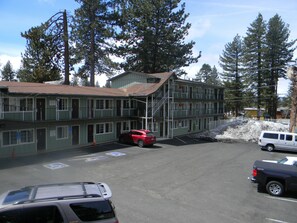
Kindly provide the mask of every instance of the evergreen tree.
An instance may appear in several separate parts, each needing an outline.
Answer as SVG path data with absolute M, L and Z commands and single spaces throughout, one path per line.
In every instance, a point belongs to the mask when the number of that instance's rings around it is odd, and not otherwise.
M 223 72 L 220 76 L 226 89 L 225 93 L 226 106 L 229 111 L 235 112 L 235 116 L 239 116 L 239 112 L 243 107 L 243 84 L 242 63 L 243 51 L 242 40 L 240 36 L 236 35 L 232 42 L 226 44 L 225 49 L 220 57 L 219 63 L 223 70 Z
M 203 64 L 201 68 L 197 74 L 196 75 L 196 79 L 201 80 L 201 82 L 207 83 L 209 81 L 212 71 L 211 66 L 208 64 Z
M 266 42 L 265 38 L 266 32 L 266 24 L 261 14 L 259 14 L 255 21 L 253 21 L 247 31 L 246 36 L 244 39 L 244 60 L 245 76 L 245 80 L 248 86 L 249 91 L 254 94 L 257 100 L 256 102 L 258 110 L 262 107 L 263 103 L 263 93 L 265 84 L 263 78 L 264 80 L 264 74 L 266 71 L 264 61 L 264 55 L 266 48 Z
M 21 33 L 22 37 L 27 38 L 27 44 L 24 55 L 22 53 L 22 64 L 17 74 L 20 81 L 27 82 L 40 82 L 57 80 L 61 79 L 60 73 L 61 67 L 60 68 L 61 58 L 61 53 L 59 50 L 61 43 L 55 36 L 46 34 L 46 28 L 42 25 L 40 26 L 34 27 L 25 33 Z
M 286 72 L 287 64 L 292 60 L 294 51 L 295 51 L 296 47 L 293 47 L 296 41 L 289 41 L 289 34 L 290 36 L 289 26 L 283 22 L 280 16 L 276 14 L 276 15 L 269 20 L 268 25 L 266 37 L 267 49 L 267 53 L 265 58 L 268 70 L 265 80 L 268 86 L 268 95 L 269 103 L 267 103 L 268 107 L 268 112 L 272 118 L 276 118 L 277 104 L 278 99 L 277 96 L 277 87 L 279 78 L 286 78 Z
M 210 84 L 217 85 L 221 85 L 221 82 L 219 78 L 219 74 L 216 67 L 214 66 L 213 66 L 210 78 L 208 83 Z
M 4 66 L 1 71 L 2 75 L 2 80 L 7 81 L 12 81 L 16 79 L 14 79 L 15 77 L 15 73 L 12 66 L 10 61 L 8 61 Z
M 75 45 L 75 63 L 82 63 L 82 65 L 78 70 L 78 76 L 82 78 L 85 85 L 86 78 L 90 78 L 90 85 L 95 86 L 95 74 L 105 74 L 110 77 L 116 65 L 110 58 L 112 48 L 110 39 L 113 35 L 113 28 L 112 23 L 115 19 L 110 0 L 75 0 L 82 6 L 75 10 L 75 14 L 73 18 L 71 37 Z
M 192 49 L 195 43 L 192 41 L 188 43 L 183 42 L 191 25 L 185 21 L 189 15 L 185 13 L 185 3 L 180 4 L 181 0 L 158 0 L 154 1 L 140 0 L 119 0 L 120 4 L 121 18 L 120 24 L 121 32 L 118 37 L 122 41 L 118 51 L 119 55 L 125 58 L 125 62 L 121 66 L 126 70 L 131 70 L 148 73 L 163 72 L 173 70 L 180 72 L 179 76 L 185 72 L 179 68 L 198 62 L 198 57 L 193 56 Z
M 69 85 L 69 73 L 70 65 L 69 58 L 68 33 L 67 15 L 65 9 L 63 12 L 59 12 L 54 15 L 44 23 L 39 26 L 31 28 L 26 32 L 21 34 L 22 37 L 26 38 L 27 42 L 25 53 L 22 57 L 22 64 L 21 68 L 18 72 L 18 76 L 21 81 L 38 82 L 60 80 L 61 78 L 60 74 L 64 72 L 65 78 L 64 83 Z
M 217 70 L 215 66 L 212 69 L 211 66 L 208 64 L 203 64 L 201 68 L 197 74 L 196 73 L 195 79 L 196 81 L 200 81 L 209 84 L 218 85 L 220 83 L 219 76 Z

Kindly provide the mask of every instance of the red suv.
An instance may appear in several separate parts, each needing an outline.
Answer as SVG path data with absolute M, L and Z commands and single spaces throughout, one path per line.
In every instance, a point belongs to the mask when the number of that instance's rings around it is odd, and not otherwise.
M 127 143 L 136 144 L 140 147 L 146 146 L 150 146 L 156 143 L 156 138 L 154 134 L 149 130 L 146 130 L 143 129 L 139 130 L 132 130 L 128 132 L 124 133 L 122 133 L 119 137 L 119 142 L 123 143 Z

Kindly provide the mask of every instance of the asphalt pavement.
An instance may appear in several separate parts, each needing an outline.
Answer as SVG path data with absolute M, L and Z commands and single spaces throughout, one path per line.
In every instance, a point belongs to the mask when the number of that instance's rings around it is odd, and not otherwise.
M 184 136 L 172 139 L 159 141 L 155 146 L 146 148 L 116 143 L 112 143 L 68 150 L 21 157 L 8 158 L 0 160 L 0 175 L 1 179 L 0 192 L 29 185 L 48 183 L 79 181 L 101 181 L 106 183 L 111 187 L 113 194 L 113 199 L 120 222 L 125 223 L 137 222 L 146 223 L 155 223 L 166 222 L 170 223 L 185 222 L 196 222 L 203 223 L 216 222 L 225 223 L 236 222 L 245 223 L 272 222 L 295 223 L 297 218 L 297 199 L 296 194 L 287 194 L 281 198 L 276 198 L 264 193 L 257 192 L 257 187 L 247 179 L 251 172 L 253 162 L 257 159 L 277 159 L 286 155 L 285 153 L 273 153 L 261 151 L 256 143 L 225 143 L 201 141 Z

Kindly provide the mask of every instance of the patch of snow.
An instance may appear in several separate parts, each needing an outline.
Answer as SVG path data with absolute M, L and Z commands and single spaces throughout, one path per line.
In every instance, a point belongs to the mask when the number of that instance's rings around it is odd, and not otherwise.
M 289 128 L 288 124 L 278 123 L 270 121 L 248 120 L 239 119 L 219 126 L 216 128 L 206 132 L 200 133 L 194 136 L 202 139 L 206 139 L 212 141 L 240 141 L 253 142 L 257 142 L 260 135 L 261 131 L 265 130 L 274 131 L 279 131 L 288 132 Z

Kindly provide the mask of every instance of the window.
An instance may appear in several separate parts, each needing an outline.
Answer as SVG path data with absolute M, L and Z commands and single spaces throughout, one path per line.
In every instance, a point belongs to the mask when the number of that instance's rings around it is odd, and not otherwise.
M 96 100 L 96 109 L 104 109 L 104 100 Z
M 28 143 L 33 142 L 33 130 L 21 130 L 20 133 L 20 143 Z
M 132 129 L 137 129 L 137 122 L 136 121 L 132 121 L 130 122 L 131 128 Z
M 61 98 L 58 98 L 57 101 L 57 109 L 61 111 L 63 111 L 67 110 L 67 104 L 68 100 L 64 98 L 65 99 Z
M 97 124 L 96 127 L 96 134 L 100 134 L 104 133 L 104 124 L 100 123 L 102 124 Z
M 33 109 L 33 99 L 31 98 L 20 98 L 20 111 L 32 111 Z
M 68 130 L 67 126 L 60 126 L 62 127 L 57 127 L 57 131 L 56 129 L 57 135 L 57 139 L 63 139 L 68 138 L 68 133 L 67 128 Z
M 16 202 L 17 201 L 28 200 L 31 192 L 31 188 L 27 187 L 27 188 L 20 190 L 13 191 L 9 192 L 7 196 L 5 198 L 3 202 L 3 204 L 11 204 Z
M 263 138 L 277 139 L 278 139 L 278 134 L 272 133 L 264 133 L 263 136 Z
M 12 98 L 13 97 L 9 98 L 4 98 L 4 111 L 17 111 L 17 98 Z
M 105 109 L 112 109 L 112 100 L 105 100 Z
M 105 126 L 105 132 L 107 133 L 111 133 L 112 131 L 112 123 L 106 123 Z
M 9 98 L 4 98 L 3 101 L 3 106 L 4 106 L 3 110 L 5 111 L 9 111 Z
M 180 123 L 180 127 L 184 128 L 188 126 L 187 122 L 188 124 L 187 120 L 182 120 Z
M 111 133 L 112 131 L 112 123 L 98 123 L 100 124 L 96 124 L 96 134 L 98 134 Z
M 125 131 L 130 129 L 129 126 L 129 122 L 127 121 L 128 122 L 123 122 L 123 129 L 121 130 Z
M 43 206 L 39 207 L 33 207 L 16 209 L 12 210 L 4 211 L 0 213 L 0 222 L 7 223 L 5 222 L 14 223 L 44 223 L 48 222 L 55 223 L 63 223 L 64 221 L 62 216 L 59 210 L 56 206 Z
M 17 131 L 6 131 L 8 132 L 3 132 L 3 144 L 4 146 L 13 145 L 17 144 Z
M 90 221 L 97 221 L 107 219 L 114 218 L 115 216 L 114 212 L 110 203 L 107 199 L 103 201 L 85 202 L 69 204 L 71 208 L 80 220 L 83 221 L 89 222 Z
M 130 104 L 131 102 L 130 107 L 131 108 L 136 108 L 137 107 L 136 102 L 137 101 L 131 101 Z
M 5 112 L 14 111 L 32 111 L 33 109 L 33 98 L 15 98 L 9 97 L 11 98 L 4 98 L 3 101 L 3 109 Z
M 292 141 L 293 137 L 292 135 L 286 135 L 286 140 L 288 141 Z
M 129 100 L 124 100 L 123 103 L 123 108 L 129 108 Z

